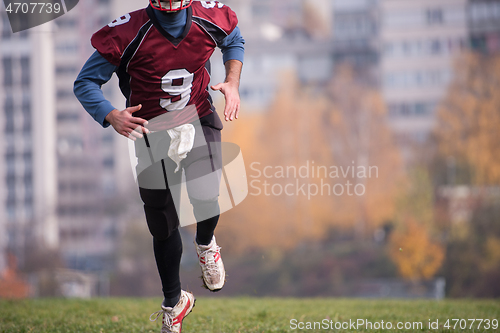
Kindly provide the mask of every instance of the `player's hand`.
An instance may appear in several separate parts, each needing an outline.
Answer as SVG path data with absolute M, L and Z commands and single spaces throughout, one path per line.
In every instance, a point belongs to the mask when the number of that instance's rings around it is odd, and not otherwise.
M 224 82 L 211 87 L 211 89 L 215 91 L 219 91 L 224 94 L 226 102 L 224 112 L 225 119 L 226 121 L 230 120 L 231 121 L 238 118 L 240 107 L 240 98 L 238 89 L 238 85 L 230 82 Z
M 115 109 L 108 114 L 105 119 L 109 122 L 116 131 L 118 133 L 134 141 L 138 138 L 142 138 L 144 133 L 149 133 L 148 129 L 144 127 L 148 123 L 147 120 L 137 117 L 133 117 L 132 114 L 142 108 L 141 104 L 127 108 L 121 111 Z

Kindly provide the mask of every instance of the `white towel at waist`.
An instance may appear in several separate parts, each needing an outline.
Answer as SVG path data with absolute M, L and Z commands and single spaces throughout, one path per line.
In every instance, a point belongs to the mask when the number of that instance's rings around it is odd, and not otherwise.
M 168 152 L 168 156 L 177 164 L 176 173 L 180 168 L 180 163 L 187 155 L 193 147 L 195 135 L 195 127 L 191 124 L 186 124 L 167 130 L 167 131 L 171 139 L 171 141 Z

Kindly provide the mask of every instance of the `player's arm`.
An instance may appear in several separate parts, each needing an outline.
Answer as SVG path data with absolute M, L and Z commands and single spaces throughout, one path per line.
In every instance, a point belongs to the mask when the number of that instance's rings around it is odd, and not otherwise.
M 211 87 L 214 90 L 219 90 L 224 94 L 226 102 L 224 113 L 226 121 L 239 118 L 238 117 L 240 106 L 239 86 L 244 54 L 244 40 L 241 35 L 239 28 L 237 26 L 224 40 L 221 45 L 219 45 L 223 54 L 223 60 L 225 65 L 226 77 L 224 82 Z
M 117 67 L 106 60 L 96 51 L 87 61 L 80 72 L 74 84 L 74 91 L 75 95 L 88 113 L 99 123 L 104 127 L 108 127 L 111 124 L 116 131 L 120 134 L 135 140 L 135 137 L 142 137 L 142 134 L 133 129 L 138 129 L 147 133 L 146 129 L 142 127 L 147 121 L 137 117 L 133 117 L 132 113 L 139 110 L 142 106 L 129 107 L 122 111 L 117 110 L 104 96 L 100 86 L 109 81 Z
M 238 60 L 228 60 L 225 64 L 226 76 L 225 81 L 216 85 L 211 87 L 214 90 L 219 90 L 224 94 L 226 102 L 224 113 L 226 121 L 231 120 L 239 118 L 238 117 L 240 106 L 239 87 L 240 77 L 242 66 L 242 62 Z

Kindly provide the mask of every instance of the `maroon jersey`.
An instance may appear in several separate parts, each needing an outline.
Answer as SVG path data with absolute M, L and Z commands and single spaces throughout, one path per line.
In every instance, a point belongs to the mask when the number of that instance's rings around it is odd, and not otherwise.
M 102 56 L 112 64 L 118 66 L 117 74 L 120 81 L 120 88 L 127 100 L 127 107 L 142 104 L 142 109 L 134 113 L 134 115 L 148 120 L 170 111 L 172 122 L 170 128 L 196 120 L 196 115 L 189 111 L 195 108 L 200 118 L 214 112 L 208 90 L 210 78 L 209 59 L 215 48 L 237 26 L 237 17 L 230 8 L 214 1 L 196 1 L 187 9 L 187 23 L 182 35 L 175 39 L 161 27 L 154 14 L 154 9 L 149 7 L 127 14 L 112 22 L 94 34 L 91 40 L 92 44 Z

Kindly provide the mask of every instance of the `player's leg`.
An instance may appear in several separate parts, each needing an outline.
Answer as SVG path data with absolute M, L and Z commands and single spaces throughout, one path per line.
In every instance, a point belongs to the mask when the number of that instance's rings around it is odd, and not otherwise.
M 220 253 L 220 247 L 218 247 L 214 236 L 214 231 L 218 222 L 220 211 L 218 200 L 222 162 L 220 147 L 220 143 L 221 139 L 219 130 L 206 126 L 202 126 L 198 131 L 198 135 L 203 135 L 207 145 L 193 149 L 184 166 L 187 183 L 187 189 L 190 201 L 193 206 L 193 211 L 197 222 L 197 233 L 195 238 L 195 242 L 200 264 L 202 270 L 204 282 L 208 289 L 215 291 L 220 290 L 224 284 L 225 278 L 225 272 Z
M 164 298 L 161 306 L 168 307 L 173 307 L 178 303 L 181 293 L 181 287 L 179 271 L 180 271 L 180 259 L 182 255 L 182 242 L 179 229 L 176 229 L 170 237 L 165 240 L 160 240 L 156 238 L 153 238 L 153 248 L 159 274 L 161 279 Z
M 207 219 L 197 223 L 196 234 L 195 240 L 198 245 L 205 245 L 205 246 L 209 245 L 212 240 L 214 236 L 214 231 L 217 225 L 219 219 L 219 215 Z
M 144 210 L 148 227 L 153 237 L 153 249 L 162 286 L 164 298 L 163 306 L 172 306 L 177 303 L 181 293 L 181 286 L 179 274 L 180 264 L 182 253 L 182 242 L 178 228 L 179 223 L 172 197 L 170 190 L 153 190 L 140 188 L 140 196 L 144 203 Z
M 183 318 L 189 314 L 194 304 L 195 299 L 191 293 L 181 290 L 181 285 L 179 272 L 182 253 L 182 242 L 179 230 L 179 220 L 175 206 L 175 200 L 179 200 L 180 193 L 171 190 L 168 185 L 166 168 L 175 168 L 175 163 L 168 158 L 150 166 L 138 176 L 139 185 L 152 185 L 163 182 L 163 189 L 151 189 L 140 187 L 140 196 L 144 203 L 144 209 L 148 227 L 153 237 L 153 249 L 162 286 L 164 298 L 161 308 L 154 320 L 163 314 L 162 332 L 180 332 Z M 174 182 L 180 181 L 181 173 L 173 175 L 178 179 L 169 179 Z

